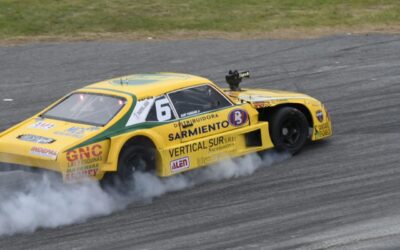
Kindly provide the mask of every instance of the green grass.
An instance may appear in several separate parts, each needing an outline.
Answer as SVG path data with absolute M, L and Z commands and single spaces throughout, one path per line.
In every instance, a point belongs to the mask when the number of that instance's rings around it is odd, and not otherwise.
M 179 31 L 198 32 L 272 32 L 293 29 L 308 29 L 346 27 L 353 28 L 373 26 L 397 26 L 400 22 L 400 0 L 140 0 L 16 0 L 0 0 L 0 39 L 10 39 L 21 36 L 72 36 L 87 33 L 144 33 L 148 34 L 171 33 Z

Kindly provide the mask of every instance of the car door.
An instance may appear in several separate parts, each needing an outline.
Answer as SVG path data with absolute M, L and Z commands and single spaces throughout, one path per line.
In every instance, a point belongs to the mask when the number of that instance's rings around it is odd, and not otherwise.
M 169 133 L 168 137 L 170 141 L 176 141 L 187 142 L 206 137 L 213 137 L 249 124 L 249 116 L 246 110 L 234 105 L 232 102 L 214 87 L 208 84 L 205 84 L 183 89 L 169 93 L 168 96 L 172 104 L 179 119 L 180 131 L 177 133 Z
M 171 143 L 180 142 L 167 149 L 166 156 L 170 164 L 170 172 L 171 174 L 196 168 L 213 163 L 223 158 L 235 155 L 242 150 L 245 144 L 243 134 L 239 129 L 244 128 L 250 124 L 249 114 L 246 109 L 250 104 L 243 104 L 235 105 L 222 93 L 215 87 L 210 84 L 203 84 L 182 89 L 168 93 L 167 95 L 171 102 L 174 112 L 178 118 L 179 131 L 168 131 L 168 139 Z

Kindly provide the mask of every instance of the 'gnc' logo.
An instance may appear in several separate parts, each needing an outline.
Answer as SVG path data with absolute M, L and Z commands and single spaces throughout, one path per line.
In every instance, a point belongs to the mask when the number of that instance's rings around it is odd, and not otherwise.
M 73 150 L 67 152 L 67 156 L 66 156 L 68 161 L 71 162 L 78 160 L 82 160 L 89 159 L 101 156 L 102 154 L 102 149 L 101 145 L 97 144 L 96 144 L 92 146 L 88 146 Z

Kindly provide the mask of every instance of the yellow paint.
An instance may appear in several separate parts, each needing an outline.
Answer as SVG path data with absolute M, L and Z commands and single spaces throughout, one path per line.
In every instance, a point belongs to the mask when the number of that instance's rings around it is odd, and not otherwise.
M 233 92 L 221 89 L 207 79 L 201 77 L 183 74 L 169 73 L 157 73 L 126 76 L 96 83 L 75 91 L 104 94 L 123 97 L 127 100 L 125 105 L 119 113 L 104 127 L 98 127 L 51 119 L 43 119 L 38 117 L 60 101 L 56 102 L 46 109 L 32 117 L 0 133 L 0 162 L 10 163 L 46 169 L 61 173 L 66 181 L 70 181 L 86 177 L 101 179 L 106 172 L 113 172 L 117 170 L 119 153 L 128 140 L 137 136 L 145 136 L 153 142 L 157 150 L 157 175 L 162 176 L 167 176 L 201 167 L 218 161 L 227 157 L 235 157 L 271 148 L 273 147 L 268 130 L 268 122 L 258 120 L 258 112 L 256 108 L 265 108 L 291 104 L 302 105 L 308 109 L 313 121 L 311 140 L 319 140 L 332 135 L 331 121 L 325 108 L 318 100 L 303 94 L 259 89 L 245 89 L 239 92 Z M 209 84 L 225 95 L 234 105 L 230 107 L 205 113 L 190 116 L 157 126 L 157 124 L 139 129 L 130 129 L 129 127 L 95 142 L 75 148 L 98 135 L 102 135 L 109 130 L 127 115 L 136 102 L 147 98 L 157 97 L 169 92 L 202 84 Z M 229 116 L 233 110 L 239 110 L 247 114 L 247 122 L 237 127 L 229 123 Z M 48 144 L 43 144 L 17 139 L 22 135 L 33 135 L 56 140 Z M 245 135 L 255 131 L 259 131 L 261 138 L 259 145 L 247 145 Z M 323 115 L 323 120 L 319 121 L 316 115 L 320 111 Z M 145 127 L 147 121 L 136 125 Z

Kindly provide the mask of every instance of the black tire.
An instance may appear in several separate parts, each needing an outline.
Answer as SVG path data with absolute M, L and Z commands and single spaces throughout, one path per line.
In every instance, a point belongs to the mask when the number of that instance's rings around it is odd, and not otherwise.
M 153 171 L 155 170 L 156 154 L 154 149 L 150 147 L 135 145 L 126 145 L 121 151 L 118 162 L 118 167 L 117 172 L 113 173 L 107 173 L 101 181 L 101 186 L 104 188 L 111 187 L 116 188 L 120 191 L 129 191 L 134 184 L 134 173 L 137 171 L 144 172 Z
M 302 112 L 295 108 L 291 107 L 283 107 L 274 112 L 270 121 L 270 135 L 273 143 L 277 151 L 283 151 L 288 152 L 294 155 L 300 151 L 304 146 L 308 139 L 309 129 L 309 125 L 307 120 L 305 116 Z

